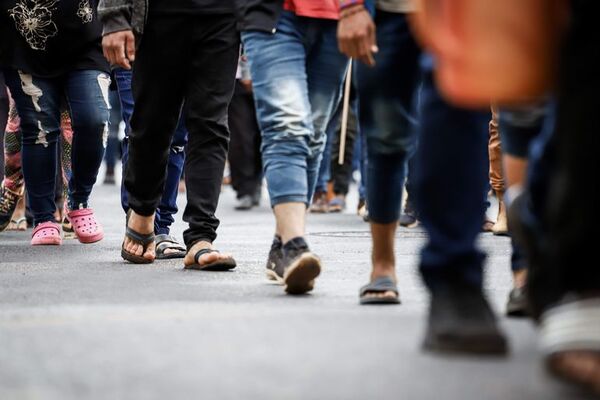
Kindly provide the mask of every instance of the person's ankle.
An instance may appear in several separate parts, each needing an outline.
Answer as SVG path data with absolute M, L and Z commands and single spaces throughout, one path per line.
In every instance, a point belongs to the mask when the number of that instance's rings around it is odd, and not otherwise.
M 395 267 L 393 263 L 378 263 L 374 264 L 372 269 L 371 276 L 371 280 L 379 277 L 386 276 L 390 277 L 395 280 L 396 278 Z

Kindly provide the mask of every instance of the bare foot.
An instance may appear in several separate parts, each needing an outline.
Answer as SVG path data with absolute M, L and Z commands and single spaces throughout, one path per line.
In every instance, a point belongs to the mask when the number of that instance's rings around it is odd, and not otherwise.
M 137 232 L 144 235 L 150 234 L 154 232 L 154 215 L 146 217 L 137 214 L 131 209 L 128 223 L 128 227 Z M 142 256 L 149 260 L 155 260 L 155 246 L 154 242 L 147 245 L 145 253 L 143 245 L 132 240 L 126 236 L 124 240 L 124 250 L 133 255 Z
M 589 387 L 596 393 L 600 395 L 600 352 L 588 351 L 566 351 L 553 355 L 549 360 L 548 364 L 551 371 L 558 376 L 571 382 Z
M 196 253 L 201 250 L 206 249 L 212 249 L 212 243 L 205 241 L 199 241 L 193 245 L 186 255 L 184 259 L 184 265 L 188 266 L 196 264 L 195 257 Z M 233 256 L 226 254 L 222 254 L 218 252 L 212 252 L 204 254 L 200 257 L 198 261 L 199 265 L 205 265 L 213 263 L 217 261 L 224 261 L 231 258 Z

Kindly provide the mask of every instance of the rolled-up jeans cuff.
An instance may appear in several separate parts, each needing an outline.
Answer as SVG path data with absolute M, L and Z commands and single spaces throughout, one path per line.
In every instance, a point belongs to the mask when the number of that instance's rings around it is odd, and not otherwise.
M 306 195 L 285 195 L 283 196 L 275 197 L 271 198 L 271 207 L 273 208 L 277 205 L 285 203 L 304 203 L 308 208 L 309 204 Z

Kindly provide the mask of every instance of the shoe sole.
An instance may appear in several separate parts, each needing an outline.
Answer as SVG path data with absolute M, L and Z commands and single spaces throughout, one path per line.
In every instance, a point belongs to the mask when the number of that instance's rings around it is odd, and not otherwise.
M 85 244 L 90 244 L 95 243 L 100 241 L 104 238 L 104 234 L 103 233 L 90 236 L 83 236 L 83 237 L 78 235 L 74 232 L 75 237 L 77 238 L 80 243 Z
M 417 227 L 419 223 L 418 222 L 417 220 L 416 222 L 415 222 L 408 224 L 404 224 L 400 223 L 399 225 L 406 228 L 413 228 Z
M 474 335 L 467 338 L 450 338 L 444 339 L 432 337 L 427 337 L 423 344 L 424 350 L 441 353 L 456 354 L 471 354 L 497 356 L 505 356 L 508 352 L 508 346 L 506 340 L 501 335 Z
M 268 280 L 273 281 L 278 283 L 283 284 L 284 282 L 283 278 L 278 275 L 277 274 L 277 273 L 269 269 L 267 269 L 266 272 L 266 276 Z
M 321 263 L 318 257 L 309 253 L 305 253 L 298 258 L 285 272 L 283 280 L 285 287 L 285 292 L 289 294 L 304 294 L 314 289 L 314 281 L 319 275 L 321 271 Z
M 62 245 L 62 240 L 60 239 L 56 240 L 48 240 L 33 242 L 32 240 L 31 245 L 34 246 L 58 246 Z

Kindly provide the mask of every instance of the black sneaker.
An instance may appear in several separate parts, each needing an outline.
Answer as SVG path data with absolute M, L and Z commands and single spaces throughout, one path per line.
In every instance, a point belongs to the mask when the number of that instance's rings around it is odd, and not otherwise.
M 17 204 L 23 195 L 23 189 L 21 189 L 20 193 L 11 190 L 2 185 L 0 188 L 0 231 L 4 231 L 9 224 L 10 224 L 12 216 L 17 206 Z
M 301 237 L 297 237 L 286 243 L 283 247 L 283 261 L 284 269 L 283 282 L 285 286 L 285 291 L 290 294 L 303 294 L 313 290 L 315 278 L 321 273 L 321 266 L 320 259 L 314 254 L 310 250 L 305 240 Z
M 480 288 L 464 285 L 439 288 L 432 291 L 427 330 L 425 340 L 423 345 L 426 350 L 437 352 L 448 352 L 495 355 L 503 355 L 507 353 L 507 343 L 505 338 L 496 323 L 496 317 L 484 296 Z
M 506 311 L 506 315 L 510 317 L 525 317 L 529 316 L 528 299 L 525 287 L 519 288 L 514 287 L 510 292 L 509 297 L 507 302 Z
M 399 225 L 405 227 L 409 228 L 413 228 L 417 226 L 418 222 L 416 210 L 413 208 L 412 204 L 408 198 L 403 212 L 400 216 L 399 221 Z
M 283 283 L 284 266 L 283 261 L 283 245 L 279 236 L 275 236 L 273 240 L 271 248 L 269 252 L 268 259 L 266 265 L 266 275 L 269 280 L 278 281 L 276 282 Z

